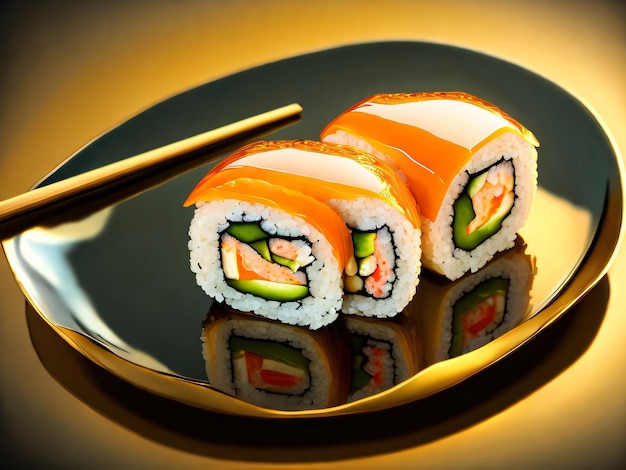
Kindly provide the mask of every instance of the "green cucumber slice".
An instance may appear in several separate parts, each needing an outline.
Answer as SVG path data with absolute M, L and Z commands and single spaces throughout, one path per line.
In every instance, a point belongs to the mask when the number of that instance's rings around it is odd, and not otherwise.
M 254 222 L 232 222 L 226 230 L 227 233 L 236 238 L 242 242 L 250 244 L 257 241 L 267 238 L 268 234 L 262 230 L 258 223 Z
M 465 192 L 454 202 L 453 234 L 453 238 L 455 246 L 464 250 L 471 251 L 500 230 L 502 222 L 510 210 L 502 214 L 498 214 L 487 223 L 470 234 L 466 234 L 466 228 L 476 215 L 474 211 L 470 197 Z
M 352 372 L 351 392 L 354 392 L 362 388 L 369 383 L 373 376 L 370 375 L 360 367 L 355 367 Z
M 272 259 L 267 240 L 258 240 L 260 241 L 250 243 L 250 246 L 256 250 L 264 259 L 268 261 L 272 261 Z
M 281 283 L 263 280 L 239 280 L 225 279 L 227 284 L 237 290 L 244 293 L 249 293 L 268 300 L 274 300 L 283 302 L 294 301 L 301 299 L 307 296 L 309 292 L 308 286 Z
M 455 304 L 453 308 L 454 315 L 461 313 L 467 312 L 471 310 L 487 298 L 492 295 L 499 292 L 506 295 L 508 289 L 509 281 L 508 279 L 500 278 L 492 278 L 479 284 L 471 291 L 462 296 Z
M 236 336 L 230 336 L 229 345 L 232 354 L 241 351 L 246 351 L 296 367 L 308 373 L 309 359 L 305 358 L 299 350 L 284 343 L 274 342 L 266 340 L 253 339 Z
M 352 355 L 351 390 L 351 394 L 368 384 L 372 376 L 362 369 L 367 359 L 362 352 L 363 349 L 366 345 L 366 338 L 360 335 L 352 334 L 349 339 Z
M 488 172 L 486 171 L 477 176 L 471 179 L 471 180 L 467 186 L 467 192 L 470 197 L 473 197 L 476 192 L 483 187 L 487 177 Z
M 278 264 L 289 268 L 292 272 L 296 272 L 299 269 L 300 265 L 297 261 L 282 257 L 273 253 L 271 253 L 271 259 Z
M 360 258 L 364 258 L 368 256 L 373 255 L 374 251 L 374 241 L 376 237 L 376 232 L 368 232 L 352 231 L 352 237 L 355 257 Z

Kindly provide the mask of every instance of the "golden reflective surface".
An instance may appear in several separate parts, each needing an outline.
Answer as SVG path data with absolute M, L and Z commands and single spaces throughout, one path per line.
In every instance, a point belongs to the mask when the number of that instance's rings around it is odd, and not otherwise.
M 100 419 L 104 419 L 121 432 L 147 439 L 149 446 L 163 446 L 176 455 L 187 455 L 190 460 L 204 461 L 237 462 L 232 466 L 266 467 L 268 462 L 289 467 L 323 465 L 336 466 L 338 461 L 375 461 L 370 465 L 385 464 L 382 460 L 390 455 L 404 455 L 412 449 L 427 448 L 460 433 L 473 432 L 483 423 L 491 421 L 540 391 L 578 362 L 593 342 L 606 318 L 610 290 L 606 277 L 560 321 L 561 327 L 550 329 L 510 357 L 485 371 L 480 380 L 469 380 L 432 397 L 381 413 L 370 414 L 364 427 L 362 416 L 301 422 L 296 420 L 260 420 L 236 417 L 181 405 L 177 402 L 143 391 L 110 374 L 70 346 L 31 307 L 27 308 L 26 317 L 33 345 L 47 373 L 81 405 L 86 405 Z M 457 461 L 469 466 L 476 456 L 458 456 Z M 372 437 L 371 426 L 379 430 Z
M 569 314 L 495 369 L 499 374 L 478 377 L 473 388 L 465 383 L 444 397 L 412 408 L 411 419 L 372 438 L 354 420 L 342 427 L 342 438 L 329 443 L 318 434 L 294 427 L 278 425 L 265 434 L 233 433 L 228 440 L 204 425 L 218 416 L 179 407 L 117 381 L 62 342 L 55 333 L 45 335 L 47 326 L 30 310 L 26 318 L 35 328 L 31 339 L 22 316 L 24 301 L 7 265 L 2 267 L 2 353 L 13 360 L 2 362 L 2 398 L 12 406 L 3 408 L 3 421 L 13 444 L 10 453 L 29 463 L 70 466 L 144 465 L 228 468 L 267 467 L 267 462 L 296 463 L 331 461 L 336 468 L 376 468 L 391 461 L 405 467 L 417 461 L 426 466 L 472 466 L 465 456 L 472 454 L 473 466 L 551 464 L 570 467 L 592 464 L 609 468 L 623 462 L 624 378 L 614 371 L 624 367 L 622 356 L 615 354 L 623 340 L 625 295 L 619 285 L 626 272 L 621 250 L 606 277 Z M 0 116 L 4 150 L 0 158 L 2 198 L 22 192 L 92 137 L 157 101 L 195 85 L 266 61 L 348 42 L 397 38 L 440 41 L 479 50 L 522 64 L 565 87 L 594 109 L 623 149 L 626 144 L 617 130 L 625 126 L 622 79 L 624 72 L 623 9 L 614 2 L 528 2 L 521 11 L 517 2 L 484 2 L 480 5 L 457 2 L 398 2 L 395 8 L 378 9 L 378 2 L 353 8 L 354 2 L 333 3 L 335 15 L 318 15 L 327 4 L 302 6 L 276 1 L 257 10 L 243 2 L 207 3 L 107 6 L 105 16 L 95 3 L 78 8 L 36 7 L 12 18 L 3 55 L 7 63 L 2 84 L 4 113 Z M 519 19 L 496 42 L 488 24 L 511 23 L 511 18 Z M 591 259 L 594 271 L 607 260 Z M 41 362 L 33 352 L 33 343 L 43 353 Z M 234 26 L 248 34 L 232 36 Z M 262 18 L 280 26 L 268 29 Z M 313 449 L 303 444 L 306 437 L 315 444 Z M 501 383 L 497 391 L 488 383 Z M 322 24 L 325 35 L 316 34 Z

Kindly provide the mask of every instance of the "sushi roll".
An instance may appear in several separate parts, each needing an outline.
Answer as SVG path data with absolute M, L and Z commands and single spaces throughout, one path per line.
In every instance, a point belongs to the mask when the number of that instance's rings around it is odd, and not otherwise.
M 189 229 L 190 267 L 199 286 L 211 297 L 240 311 L 252 311 L 258 315 L 287 323 L 316 329 L 335 320 L 341 308 L 343 294 L 342 281 L 344 268 L 351 249 L 351 236 L 342 219 L 328 206 L 305 194 L 273 185 L 264 181 L 247 178 L 238 178 L 217 186 L 201 186 L 194 189 L 184 205 L 197 205 Z
M 392 165 L 405 181 L 418 204 L 422 220 L 422 261 L 425 267 L 455 281 L 468 271 L 475 272 L 484 265 L 498 252 L 512 247 L 517 233 L 527 219 L 537 184 L 537 140 L 531 132 L 495 106 L 474 96 L 459 92 L 436 92 L 432 93 L 393 94 L 374 95 L 353 106 L 328 124 L 321 135 L 323 141 L 354 146 L 372 154 Z
M 348 365 L 348 351 L 343 330 L 337 327 L 338 323 L 314 331 L 304 328 L 285 324 L 229 309 L 220 304 L 214 304 L 203 324 L 201 337 L 203 354 L 208 380 L 214 388 L 253 404 L 267 408 L 288 411 L 327 408 L 345 403 L 348 383 L 345 379 Z
M 345 316 L 344 321 L 350 336 L 351 363 L 350 388 L 347 401 L 351 402 L 380 393 L 391 388 L 416 374 L 419 370 L 421 349 L 415 324 L 412 318 L 406 315 L 399 315 L 392 319 L 381 320 L 356 316 Z
M 430 276 L 422 280 L 421 289 L 416 296 L 416 301 L 411 306 L 411 314 L 418 324 L 419 334 L 423 341 L 425 362 L 426 366 L 470 352 L 496 339 L 521 323 L 529 311 L 530 295 L 535 268 L 534 259 L 525 253 L 525 245 L 518 240 L 516 247 L 498 255 L 482 269 L 453 282 Z
M 342 312 L 377 318 L 393 317 L 405 307 L 414 295 L 421 269 L 421 241 L 420 218 L 415 201 L 405 184 L 392 169 L 372 156 L 354 148 L 305 140 L 279 141 L 263 141 L 248 145 L 224 160 L 209 173 L 199 185 L 200 188 L 218 185 L 239 177 L 251 177 L 279 186 L 298 190 L 326 204 L 338 213 L 350 231 L 353 249 L 345 269 L 344 292 Z

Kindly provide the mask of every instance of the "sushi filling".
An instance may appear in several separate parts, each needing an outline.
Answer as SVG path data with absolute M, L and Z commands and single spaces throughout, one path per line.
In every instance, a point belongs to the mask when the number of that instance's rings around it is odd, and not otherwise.
M 509 280 L 501 277 L 486 280 L 479 284 L 471 291 L 462 296 L 453 307 L 452 332 L 452 339 L 448 353 L 450 357 L 456 357 L 471 350 L 471 343 L 478 338 L 485 338 L 503 323 L 506 313 L 506 301 L 509 284 Z
M 351 273 L 347 268 L 344 286 L 345 291 L 352 294 L 359 294 L 379 299 L 388 297 L 391 293 L 392 284 L 395 278 L 394 268 L 395 264 L 395 252 L 392 238 L 386 226 L 376 231 L 360 231 L 356 229 L 352 229 L 352 236 L 355 264 Z
M 365 336 L 356 334 L 350 335 L 350 342 L 352 357 L 351 394 L 360 391 L 366 395 L 380 392 L 394 385 L 394 381 L 395 373 L 394 368 L 395 364 L 391 352 L 391 344 L 386 342 L 372 340 Z
M 256 389 L 274 393 L 299 396 L 306 392 L 310 386 L 309 360 L 303 356 L 301 351 L 285 343 L 241 337 L 233 335 L 229 340 L 229 347 L 231 351 L 231 357 L 233 380 L 235 384 L 248 384 Z
M 240 292 L 252 294 L 266 299 L 286 302 L 302 299 L 308 295 L 308 279 L 304 268 L 313 262 L 314 258 L 311 254 L 311 246 L 303 239 L 290 239 L 273 236 L 263 230 L 259 222 L 236 222 L 229 225 L 220 237 L 220 247 L 222 268 L 227 284 Z
M 456 247 L 469 251 L 475 248 L 500 230 L 504 218 L 510 214 L 515 200 L 514 188 L 515 184 L 514 168 L 510 161 L 500 161 L 500 162 L 481 172 L 469 176 L 468 182 L 464 190 L 454 204 L 453 234 Z

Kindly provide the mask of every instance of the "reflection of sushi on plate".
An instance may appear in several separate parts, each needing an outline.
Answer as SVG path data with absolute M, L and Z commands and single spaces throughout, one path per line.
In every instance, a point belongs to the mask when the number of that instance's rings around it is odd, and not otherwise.
M 204 177 L 193 192 L 192 199 L 215 187 L 240 178 L 251 178 L 264 181 L 276 186 L 305 193 L 335 210 L 350 230 L 353 247 L 345 267 L 343 312 L 376 317 L 393 317 L 404 308 L 413 296 L 420 275 L 421 239 L 419 215 L 414 199 L 405 184 L 392 169 L 372 156 L 353 148 L 305 140 L 285 141 L 256 142 L 244 147 L 225 159 Z M 318 223 L 324 225 L 324 219 L 318 219 Z M 280 252 L 280 256 L 290 256 Z
M 353 106 L 333 120 L 321 133 L 324 141 L 354 146 L 372 154 L 394 166 L 406 181 L 419 206 L 422 219 L 422 245 L 424 266 L 453 280 L 470 271 L 475 272 L 499 252 L 512 247 L 518 231 L 526 221 L 537 184 L 537 141 L 531 132 L 493 105 L 466 93 L 427 93 L 374 95 Z
M 271 409 L 288 410 L 321 409 L 345 403 L 348 383 L 346 379 L 348 360 L 348 351 L 343 332 L 333 325 L 315 331 L 264 319 L 254 315 L 233 311 L 220 304 L 214 304 L 203 325 L 202 336 L 202 346 L 209 383 L 217 389 L 251 403 Z
M 217 186 L 198 186 L 188 198 L 186 205 L 197 204 L 189 230 L 190 268 L 196 275 L 196 281 L 209 296 L 238 310 L 251 311 L 261 316 L 315 329 L 335 321 L 341 308 L 343 297 L 343 271 L 352 250 L 350 233 L 342 220 L 332 208 L 303 193 L 251 178 L 236 178 Z
M 530 291 L 535 270 L 534 259 L 524 253 L 525 246 L 518 241 L 517 246 L 513 249 L 498 255 L 478 272 L 469 274 L 458 280 L 451 282 L 441 278 L 425 277 L 415 301 L 411 306 L 411 312 L 419 326 L 420 333 L 424 346 L 424 356 L 427 365 L 464 354 L 478 348 L 499 337 L 519 324 L 528 312 L 530 301 Z
M 418 372 L 420 365 L 420 345 L 415 323 L 411 318 L 405 315 L 399 315 L 395 318 L 382 320 L 366 318 L 355 316 L 345 316 L 344 321 L 350 336 L 351 362 L 351 385 L 348 401 L 353 401 L 380 393 L 404 381 Z

